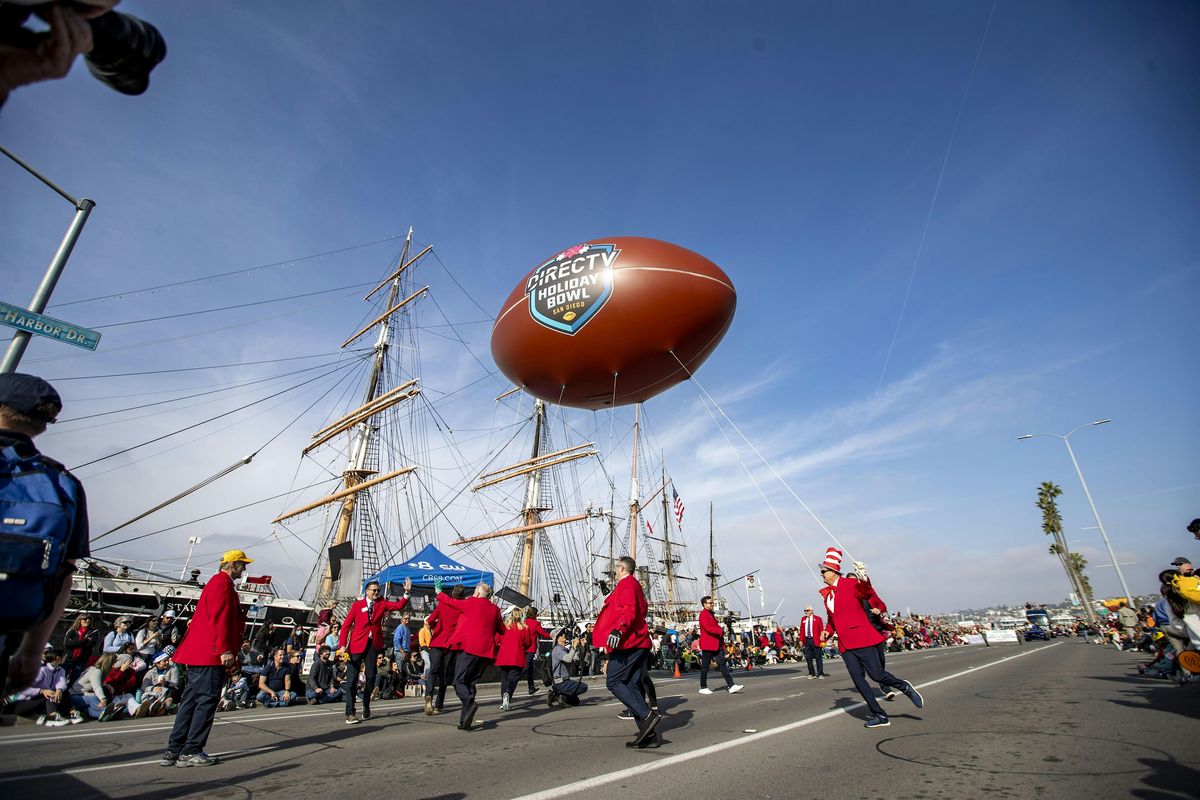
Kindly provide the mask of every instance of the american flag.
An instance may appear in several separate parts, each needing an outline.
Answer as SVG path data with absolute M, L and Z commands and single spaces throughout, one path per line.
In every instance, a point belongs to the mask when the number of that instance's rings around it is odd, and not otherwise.
M 682 523 L 684 511 L 684 505 L 672 483 L 672 490 L 674 510 L 678 525 L 682 528 Z

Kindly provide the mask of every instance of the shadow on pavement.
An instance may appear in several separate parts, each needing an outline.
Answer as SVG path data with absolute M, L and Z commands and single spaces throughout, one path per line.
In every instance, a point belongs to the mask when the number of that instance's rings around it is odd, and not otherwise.
M 1142 758 L 1138 761 L 1152 771 L 1141 780 L 1151 789 L 1135 789 L 1130 793 L 1135 797 L 1145 800 L 1177 800 L 1200 797 L 1200 772 L 1177 761 L 1149 758 Z

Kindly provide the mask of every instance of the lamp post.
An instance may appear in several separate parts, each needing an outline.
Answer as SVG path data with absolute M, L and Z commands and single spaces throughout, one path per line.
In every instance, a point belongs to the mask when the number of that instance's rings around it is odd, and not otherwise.
M 181 573 L 180 580 L 184 580 L 186 577 L 188 569 L 195 545 L 201 543 L 202 538 L 197 536 L 193 536 L 188 538 L 189 545 L 189 549 L 185 564 Z
M 1027 434 L 1017 437 L 1019 441 L 1029 439 L 1039 436 L 1047 436 L 1061 439 L 1066 447 L 1088 501 L 1109 554 L 1114 569 L 1119 579 L 1123 590 L 1131 607 L 1135 604 L 1134 597 L 1129 589 L 1085 480 L 1077 460 L 1069 442 L 1069 437 L 1082 428 L 1107 424 L 1113 420 L 1106 418 L 1083 424 L 1062 435 L 1045 433 Z

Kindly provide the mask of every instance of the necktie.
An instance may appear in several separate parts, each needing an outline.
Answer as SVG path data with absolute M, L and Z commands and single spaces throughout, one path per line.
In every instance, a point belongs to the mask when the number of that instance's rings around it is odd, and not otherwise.
M 808 616 L 806 619 L 806 639 L 812 639 L 812 616 Z
M 371 619 L 373 607 L 373 603 L 369 600 L 366 606 L 366 613 L 369 622 Z

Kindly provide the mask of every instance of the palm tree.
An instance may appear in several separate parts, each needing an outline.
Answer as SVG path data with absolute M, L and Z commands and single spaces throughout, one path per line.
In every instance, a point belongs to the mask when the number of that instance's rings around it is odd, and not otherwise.
M 1042 529 L 1045 534 L 1052 537 L 1053 541 L 1049 547 L 1049 552 L 1058 557 L 1076 594 L 1083 605 L 1089 621 L 1094 621 L 1094 612 L 1092 608 L 1090 583 L 1082 573 L 1082 568 L 1077 562 L 1087 563 L 1081 555 L 1069 552 L 1062 527 L 1062 519 L 1057 507 L 1056 498 L 1062 495 L 1062 489 L 1052 482 L 1043 482 L 1038 489 L 1036 505 L 1042 511 L 1043 517 Z

